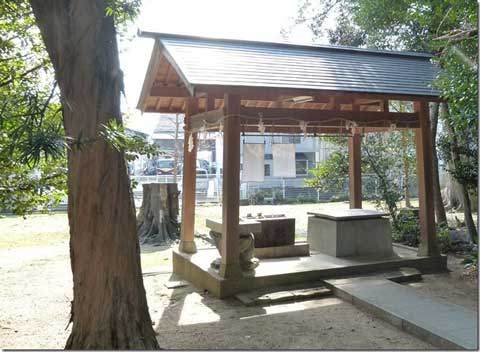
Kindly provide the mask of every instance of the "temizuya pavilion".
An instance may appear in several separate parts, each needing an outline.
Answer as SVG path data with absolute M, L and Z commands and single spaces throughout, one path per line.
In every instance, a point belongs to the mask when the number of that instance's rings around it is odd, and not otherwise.
M 360 151 L 362 134 L 392 129 L 414 129 L 416 137 L 418 186 L 419 190 L 420 245 L 417 255 L 400 255 L 394 259 L 354 266 L 358 272 L 411 265 L 430 270 L 438 270 L 446 267 L 445 257 L 439 254 L 436 244 L 432 181 L 432 149 L 429 119 L 429 102 L 439 101 L 438 92 L 430 86 L 436 71 L 427 54 L 382 51 L 345 47 L 296 45 L 291 44 L 219 39 L 147 32 L 141 32 L 140 36 L 153 38 L 155 43 L 138 104 L 140 111 L 147 112 L 185 114 L 185 129 L 181 240 L 173 259 L 174 272 L 181 274 L 195 284 L 221 297 L 258 286 L 299 281 L 334 275 L 332 267 L 339 269 L 338 274 L 353 273 L 352 267 L 332 256 L 330 265 L 315 267 L 314 259 L 304 265 L 309 268 L 302 271 L 302 260 L 290 266 L 262 260 L 254 275 L 244 275 L 239 266 L 239 238 L 240 136 L 243 132 L 258 132 L 260 122 L 267 132 L 280 133 L 304 133 L 313 134 L 344 133 L 349 139 L 350 208 L 362 208 Z M 196 250 L 194 238 L 196 166 L 196 149 L 188 144 L 196 145 L 197 131 L 224 131 L 223 169 L 221 265 L 218 272 L 209 267 L 215 251 Z M 389 111 L 389 100 L 413 102 L 414 112 L 404 113 Z M 341 268 L 349 269 L 342 273 Z

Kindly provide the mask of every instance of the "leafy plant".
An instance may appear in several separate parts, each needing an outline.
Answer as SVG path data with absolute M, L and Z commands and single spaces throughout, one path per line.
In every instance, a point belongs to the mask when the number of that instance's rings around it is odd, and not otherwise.
M 478 267 L 478 251 L 473 251 L 468 257 L 463 260 L 463 265 L 464 263 L 465 267 L 469 267 L 473 266 Z
M 420 231 L 419 224 L 418 211 L 413 209 L 403 208 L 404 209 L 399 209 L 396 215 L 396 222 L 393 228 L 393 240 L 397 242 L 403 243 L 410 246 L 418 246 L 419 242 L 419 237 Z
M 437 244 L 438 245 L 441 252 L 445 253 L 450 252 L 453 248 L 453 244 L 451 239 L 450 230 L 448 226 L 442 225 L 438 225 L 440 226 L 437 226 L 436 234 Z
M 341 191 L 344 187 L 344 180 L 348 173 L 348 155 L 344 149 L 334 151 L 327 160 L 317 163 L 316 168 L 309 170 L 309 174 L 313 177 L 305 179 L 304 183 L 307 187 L 311 187 L 320 191 L 326 192 L 327 191 Z
M 131 136 L 126 133 L 123 125 L 118 123 L 116 120 L 110 120 L 108 124 L 102 126 L 103 128 L 100 132 L 100 134 L 109 144 L 113 148 L 120 151 L 124 151 L 126 160 L 131 161 L 135 160 L 139 154 L 145 155 L 149 158 L 155 155 L 163 154 L 159 150 L 157 144 L 151 143 L 140 137 L 135 135 Z

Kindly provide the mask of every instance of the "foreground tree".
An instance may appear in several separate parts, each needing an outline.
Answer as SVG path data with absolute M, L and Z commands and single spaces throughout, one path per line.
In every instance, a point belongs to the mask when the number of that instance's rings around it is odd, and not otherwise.
M 65 347 L 69 349 L 155 349 L 159 347 L 151 323 L 143 284 L 134 205 L 123 152 L 111 146 L 101 135 L 102 128 L 113 120 L 121 125 L 120 98 L 123 83 L 119 63 L 112 3 L 100 0 L 61 1 L 57 0 L 30 0 L 36 20 L 55 71 L 56 77 L 61 93 L 65 134 L 70 141 L 68 155 L 68 210 L 70 229 L 70 246 L 74 291 L 71 316 L 73 324 L 71 334 Z

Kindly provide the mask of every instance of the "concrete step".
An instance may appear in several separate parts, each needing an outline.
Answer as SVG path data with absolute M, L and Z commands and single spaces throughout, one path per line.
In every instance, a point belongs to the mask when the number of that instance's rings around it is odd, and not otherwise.
M 417 291 L 411 287 L 402 285 L 382 277 L 364 277 L 360 278 L 325 280 L 326 285 L 333 290 L 335 295 L 369 312 L 399 328 L 443 349 L 478 349 L 478 333 L 477 312 L 465 308 L 440 299 L 434 299 Z
M 235 294 L 235 297 L 245 305 L 247 306 L 275 304 L 288 301 L 297 301 L 322 298 L 333 295 L 333 291 L 325 287 L 323 283 L 319 282 L 317 285 L 306 287 L 306 285 L 283 286 L 275 288 L 265 289 Z

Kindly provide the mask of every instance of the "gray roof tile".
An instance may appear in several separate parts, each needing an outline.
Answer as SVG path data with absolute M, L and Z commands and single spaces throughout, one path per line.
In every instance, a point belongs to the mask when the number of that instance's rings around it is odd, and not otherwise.
M 436 72 L 436 67 L 430 62 L 431 56 L 425 54 L 385 51 L 333 46 L 313 46 L 203 38 L 162 34 L 157 34 L 157 38 L 181 71 L 190 86 L 201 85 L 246 86 L 290 88 L 400 94 L 438 96 L 438 92 L 430 87 Z

